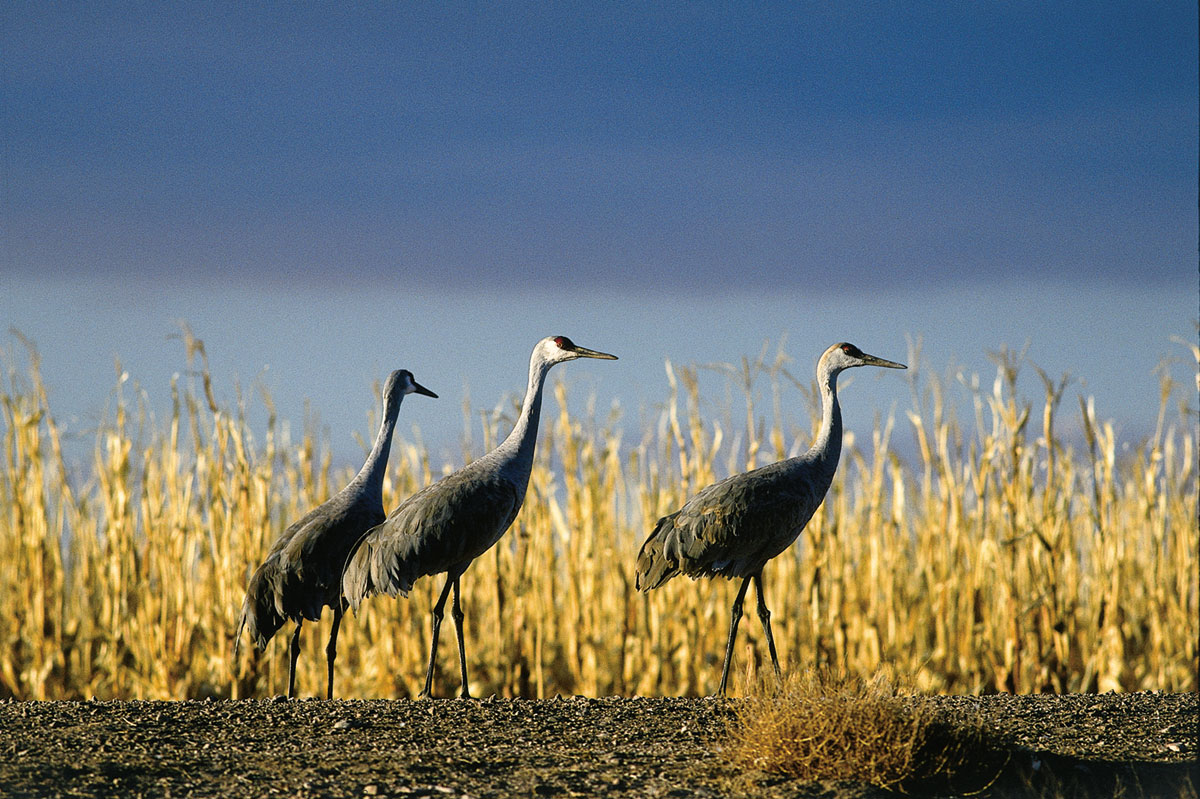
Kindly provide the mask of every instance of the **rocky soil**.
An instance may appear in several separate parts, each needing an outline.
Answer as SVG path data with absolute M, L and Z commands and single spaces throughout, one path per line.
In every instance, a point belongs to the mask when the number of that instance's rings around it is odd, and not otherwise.
M 889 792 L 851 781 L 816 783 L 735 769 L 721 754 L 722 735 L 737 700 L 633 698 L 526 700 L 349 701 L 277 700 L 170 702 L 0 702 L 0 797 L 194 796 L 399 797 L 617 796 L 638 797 L 819 797 L 839 799 L 892 796 Z M 971 788 L 986 796 L 1195 796 L 1200 779 L 1197 769 L 1197 694 L 1144 693 L 1111 695 L 938 697 L 926 700 L 948 709 L 977 711 L 1004 762 L 997 773 Z

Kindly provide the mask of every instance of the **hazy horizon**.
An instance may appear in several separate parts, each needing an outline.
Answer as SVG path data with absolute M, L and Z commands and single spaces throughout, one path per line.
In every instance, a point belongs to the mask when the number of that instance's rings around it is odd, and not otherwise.
M 263 381 L 285 417 L 299 424 L 308 399 L 340 460 L 353 461 L 376 403 L 370 387 L 393 368 L 408 368 L 443 399 L 405 403 L 399 431 L 418 426 L 433 452 L 458 452 L 465 389 L 477 409 L 522 392 L 532 343 L 554 333 L 620 356 L 618 363 L 571 363 L 553 372 L 604 406 L 619 400 L 628 420 L 667 397 L 663 363 L 736 362 L 782 340 L 802 377 L 828 343 L 847 339 L 880 356 L 903 360 L 909 341 L 922 340 L 927 366 L 939 373 L 955 365 L 990 381 L 989 350 L 1022 350 L 1054 379 L 1072 374 L 1065 415 L 1076 415 L 1074 394 L 1095 396 L 1098 413 L 1135 438 L 1154 428 L 1161 359 L 1190 394 L 1197 367 L 1173 336 L 1196 342 L 1199 297 L 1197 9 L 1194 4 L 821 6 L 817 4 L 604 6 L 192 6 L 18 5 L 0 15 L 0 122 L 3 126 L 0 319 L 38 344 L 56 412 L 81 431 L 101 417 L 115 382 L 114 359 L 161 405 L 169 403 L 169 377 L 185 368 L 179 320 L 205 341 L 219 387 Z M 907 386 L 893 375 L 859 376 L 843 398 L 851 431 L 908 402 Z M 1021 388 L 1036 403 L 1042 390 L 1030 368 Z M 800 417 L 802 398 L 784 396 L 784 412 Z M 0 351 L 20 350 L 10 334 Z

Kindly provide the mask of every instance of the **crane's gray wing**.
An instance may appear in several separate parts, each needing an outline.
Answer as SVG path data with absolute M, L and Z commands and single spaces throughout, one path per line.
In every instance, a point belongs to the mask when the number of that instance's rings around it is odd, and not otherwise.
M 803 479 L 803 473 L 797 474 L 798 464 L 784 462 L 731 477 L 707 487 L 690 500 L 677 512 L 659 519 L 654 530 L 643 544 L 637 563 L 637 584 L 640 590 L 649 590 L 682 573 L 692 577 L 709 576 L 742 577 L 755 573 L 793 542 L 822 501 L 827 485 Z
M 498 474 L 468 468 L 445 478 L 414 495 L 393 511 L 384 522 L 369 532 L 351 556 L 342 578 L 343 594 L 355 609 L 368 596 L 377 593 L 406 595 L 416 580 L 423 576 L 450 571 L 461 572 L 473 560 L 495 544 L 511 524 L 520 508 L 524 494 L 512 481 Z

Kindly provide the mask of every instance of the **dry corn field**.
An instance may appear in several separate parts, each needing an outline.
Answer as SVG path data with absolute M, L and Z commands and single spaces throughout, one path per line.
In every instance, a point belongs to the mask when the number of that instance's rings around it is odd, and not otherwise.
M 1193 389 L 1163 379 L 1158 427 L 1145 441 L 1122 441 L 1087 401 L 1040 371 L 1041 397 L 1017 392 L 1018 369 L 1037 369 L 1008 352 L 996 356 L 996 375 L 938 378 L 912 352 L 907 384 L 896 381 L 897 413 L 872 418 L 861 408 L 847 414 L 845 447 L 833 489 L 796 544 L 767 567 L 776 638 L 787 670 L 823 665 L 867 676 L 889 668 L 926 692 L 1195 691 L 1198 659 L 1196 418 Z M 0 353 L 3 453 L 0 494 L 0 696 L 21 699 L 246 697 L 286 691 L 288 626 L 262 654 L 245 645 L 234 663 L 232 639 L 248 575 L 284 527 L 349 481 L 358 464 L 333 467 L 328 445 L 312 430 L 293 437 L 266 395 L 221 404 L 199 341 L 188 338 L 188 375 L 169 387 L 173 410 L 163 419 L 149 410 L 155 389 L 117 385 L 88 464 L 70 463 L 32 346 Z M 528 497 L 516 522 L 498 546 L 474 563 L 462 580 L 474 696 L 696 695 L 716 688 L 735 582 L 678 580 L 646 596 L 634 592 L 633 566 L 638 548 L 657 518 L 715 479 L 804 450 L 818 421 L 808 362 L 763 354 L 727 370 L 729 407 L 714 406 L 700 391 L 702 368 L 669 366 L 663 403 L 635 433 L 618 418 L 571 414 L 561 382 L 548 402 Z M 429 611 L 442 580 L 425 578 L 407 601 L 376 597 L 341 626 L 337 694 L 344 697 L 414 696 L 421 686 L 430 634 Z M 387 508 L 463 462 L 435 464 L 425 450 L 397 436 L 383 494 Z M 297 680 L 301 696 L 323 693 L 328 613 L 320 624 L 306 624 Z M 735 689 L 760 668 L 766 651 L 756 617 L 744 621 L 735 660 Z M 443 642 L 435 692 L 446 696 L 457 689 L 457 651 Z M 485 414 L 487 439 L 462 459 L 476 457 L 506 434 L 516 412 Z M 257 430 L 246 419 L 254 402 L 269 420 Z

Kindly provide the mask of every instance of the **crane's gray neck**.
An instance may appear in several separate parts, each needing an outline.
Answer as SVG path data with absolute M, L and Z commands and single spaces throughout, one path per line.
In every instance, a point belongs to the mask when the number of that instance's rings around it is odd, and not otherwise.
M 842 441 L 842 422 L 837 395 L 837 372 L 825 370 L 818 376 L 822 405 L 822 414 L 820 427 L 808 456 L 821 467 L 821 475 L 831 483 L 839 460 Z
M 365 496 L 376 500 L 382 506 L 382 486 L 398 413 L 403 397 L 402 393 L 396 392 L 391 398 L 384 410 L 384 415 L 373 446 L 363 466 L 352 482 L 358 485 Z
M 552 364 L 535 357 L 531 359 L 527 389 L 518 419 L 511 433 L 493 452 L 494 456 L 506 462 L 502 467 L 514 481 L 523 488 L 528 482 L 532 466 L 537 438 L 545 379 Z

